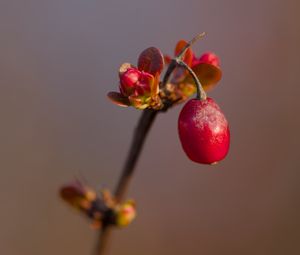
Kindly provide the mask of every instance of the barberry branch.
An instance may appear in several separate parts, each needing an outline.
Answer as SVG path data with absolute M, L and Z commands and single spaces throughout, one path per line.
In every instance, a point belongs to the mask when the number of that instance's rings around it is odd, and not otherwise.
M 119 182 L 115 191 L 115 197 L 118 203 L 122 201 L 126 193 L 130 181 L 135 168 L 136 163 L 139 156 L 141 152 L 145 139 L 152 124 L 158 112 L 158 111 L 150 109 L 145 109 L 140 118 L 137 126 L 135 131 L 131 147 L 125 164 Z
M 147 109 L 143 110 L 142 114 L 140 118 L 137 126 L 134 133 L 133 138 L 130 149 L 121 174 L 119 181 L 115 190 L 115 196 L 116 202 L 120 203 L 124 199 L 134 172 L 137 161 L 141 152 L 148 133 L 158 113 L 162 111 L 165 111 L 172 106 L 175 102 L 168 104 L 165 108 L 161 110 Z M 205 35 L 205 33 L 202 33 L 193 38 L 191 41 L 189 41 L 179 54 L 172 60 L 168 68 L 160 85 L 160 89 L 164 89 L 169 81 L 171 75 L 177 66 L 181 66 L 187 69 L 194 78 L 198 88 L 199 98 L 201 97 L 203 99 L 207 97 L 197 77 L 188 65 L 183 62 L 182 59 L 187 49 L 193 45 L 196 41 Z M 102 226 L 94 254 L 97 255 L 104 255 L 107 249 L 110 238 L 112 225 L 106 225 Z
M 207 52 L 198 59 L 190 47 L 206 34 L 201 33 L 188 42 L 180 39 L 175 48 L 175 56 L 172 60 L 168 55 L 164 56 L 160 50 L 154 47 L 147 48 L 139 55 L 137 67 L 127 63 L 122 64 L 119 70 L 119 92 L 110 92 L 106 95 L 114 103 L 123 107 L 131 106 L 139 110 L 143 110 L 136 127 L 127 157 L 113 195 L 108 190 L 103 190 L 100 195 L 93 189 L 77 180 L 61 187 L 60 192 L 61 198 L 74 208 L 78 210 L 91 220 L 91 227 L 99 229 L 96 246 L 93 251 L 93 255 L 105 255 L 111 238 L 112 226 L 124 227 L 130 224 L 136 215 L 135 202 L 131 200 L 124 201 L 129 185 L 134 173 L 137 162 L 148 134 L 158 113 L 165 112 L 174 105 L 185 101 L 195 93 L 195 83 L 197 90 L 197 98 L 189 100 L 182 109 L 178 121 L 178 132 L 183 149 L 188 157 L 195 162 L 205 164 L 214 164 L 225 158 L 228 152 L 230 140 L 230 134 L 227 121 L 219 107 L 212 98 L 207 98 L 205 91 L 215 86 L 221 78 L 222 74 L 219 59 L 214 53 Z M 169 64 L 162 81 L 160 76 L 165 66 L 164 62 Z M 215 143 L 216 138 L 223 142 Z
M 146 138 L 149 131 L 157 115 L 158 111 L 151 109 L 145 109 L 142 113 L 137 126 L 135 130 L 133 140 L 121 175 L 115 191 L 115 198 L 117 202 L 121 202 L 125 196 L 128 189 L 129 184 L 134 172 L 136 163 L 141 152 Z M 103 255 L 107 248 L 110 237 L 111 231 L 111 225 L 107 225 L 102 227 L 100 234 L 99 241 L 96 247 L 96 251 L 95 255 Z

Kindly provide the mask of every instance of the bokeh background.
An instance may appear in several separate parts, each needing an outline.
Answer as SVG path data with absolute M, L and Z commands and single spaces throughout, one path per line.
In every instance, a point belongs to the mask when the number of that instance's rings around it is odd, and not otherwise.
M 137 56 L 145 47 L 156 46 L 166 53 L 172 53 L 177 40 L 191 38 L 199 32 L 206 31 L 208 35 L 193 48 L 199 55 L 206 50 L 215 51 L 221 58 L 224 76 L 218 88 L 211 93 L 225 113 L 231 125 L 232 143 L 229 156 L 221 163 L 213 167 L 195 164 L 187 159 L 181 148 L 177 133 L 177 120 L 181 105 L 159 116 L 150 133 L 128 195 L 138 201 L 138 218 L 129 228 L 115 231 L 108 255 L 124 254 L 139 255 L 194 254 L 217 255 L 222 254 L 265 255 L 300 254 L 300 171 L 299 150 L 300 136 L 299 65 L 300 49 L 300 2 L 296 0 L 254 0 L 250 1 L 228 0 L 153 1 L 123 0 L 0 0 L 0 114 L 1 118 L 0 141 L 0 202 L 0 254 L 15 255 L 91 254 L 97 234 L 89 228 L 87 221 L 64 204 L 58 197 L 58 187 L 77 176 L 98 189 L 115 187 L 140 111 L 119 108 L 106 100 L 106 93 L 118 87 L 118 68 L 122 62 L 136 63 Z

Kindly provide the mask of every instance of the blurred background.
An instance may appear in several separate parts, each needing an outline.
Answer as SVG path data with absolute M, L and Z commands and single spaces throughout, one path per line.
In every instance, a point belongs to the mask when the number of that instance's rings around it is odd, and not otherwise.
M 90 229 L 86 220 L 62 202 L 58 196 L 58 187 L 76 177 L 82 178 L 97 189 L 115 187 L 138 118 L 141 113 L 134 109 L 119 108 L 107 100 L 106 93 L 118 88 L 118 68 L 124 61 L 135 64 L 140 51 L 154 45 L 170 55 L 178 39 L 190 39 L 199 32 L 206 31 L 208 35 L 192 48 L 199 54 L 208 50 L 216 52 L 221 58 L 223 78 L 217 89 L 210 93 L 221 106 L 231 125 L 232 142 L 229 156 L 220 164 L 213 167 L 192 163 L 182 151 L 177 134 L 177 118 L 182 105 L 158 116 L 148 138 L 130 189 L 129 197 L 135 198 L 138 204 L 138 218 L 129 228 L 115 231 L 108 255 L 124 254 L 139 255 L 194 254 L 217 255 L 222 254 L 265 255 L 300 254 L 300 176 L 299 147 L 300 141 L 299 60 L 300 31 L 299 0 L 254 0 L 250 1 L 222 0 L 159 1 L 115 0 L 0 0 L 0 114 L 1 118 L 0 141 L 0 202 L 0 254 L 15 255 L 91 254 L 96 240 L 96 233 Z

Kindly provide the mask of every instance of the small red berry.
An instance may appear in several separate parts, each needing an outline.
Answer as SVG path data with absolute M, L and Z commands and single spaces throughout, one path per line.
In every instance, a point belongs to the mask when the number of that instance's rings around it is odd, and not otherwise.
M 188 157 L 194 162 L 206 164 L 212 164 L 224 159 L 228 152 L 230 141 L 230 133 L 228 123 L 224 115 L 217 104 L 210 97 L 204 100 L 192 99 L 185 104 L 179 116 L 178 125 L 179 136 L 183 148 Z

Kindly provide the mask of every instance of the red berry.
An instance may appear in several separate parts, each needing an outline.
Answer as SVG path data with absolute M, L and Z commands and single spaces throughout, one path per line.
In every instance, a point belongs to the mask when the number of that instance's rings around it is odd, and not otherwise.
M 230 141 L 230 133 L 228 123 L 224 115 L 217 104 L 210 97 L 204 100 L 192 99 L 185 104 L 179 116 L 178 125 L 179 136 L 183 148 L 188 157 L 194 162 L 206 164 L 212 164 L 224 159 L 228 152 Z

